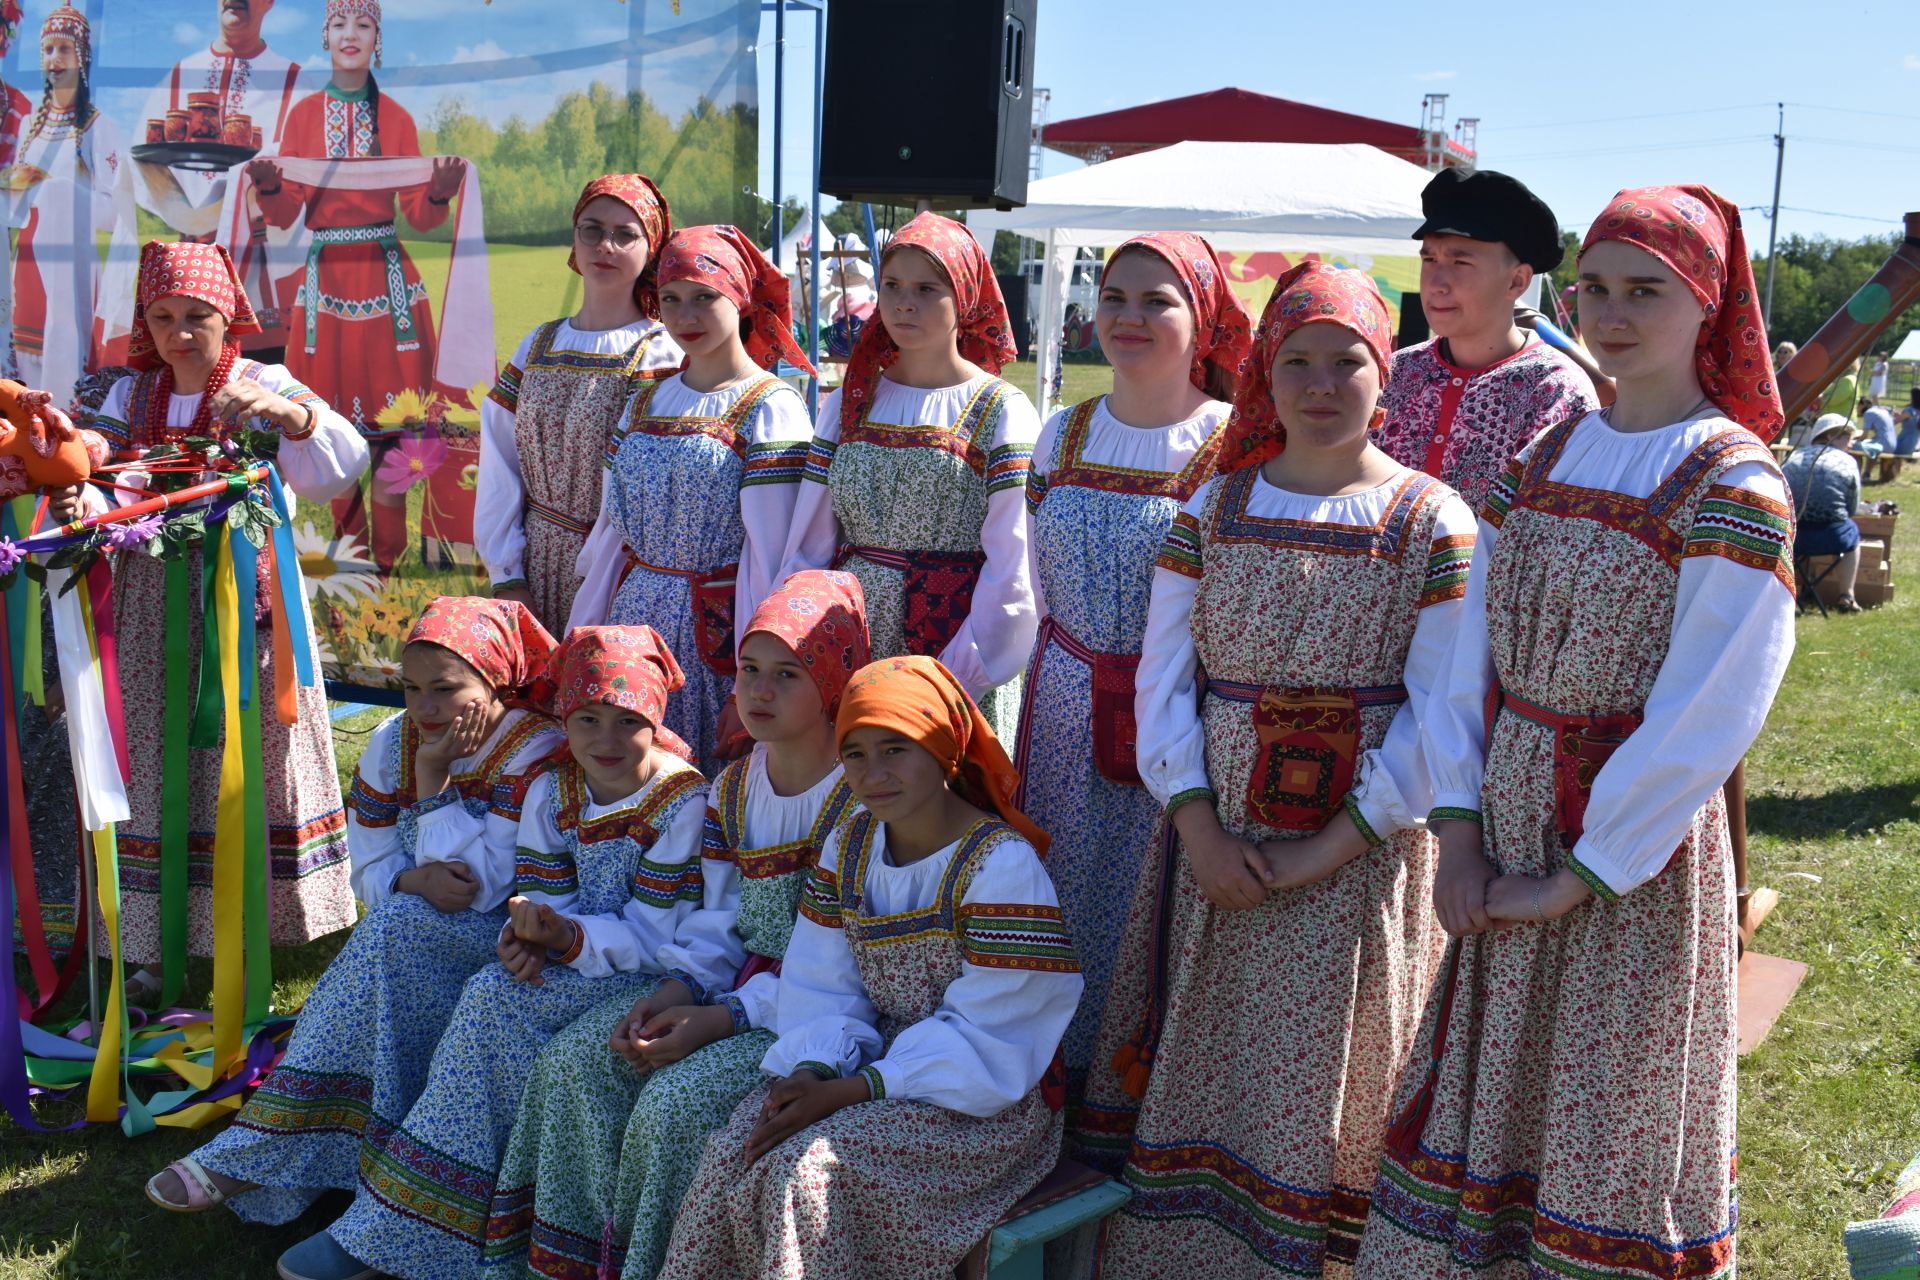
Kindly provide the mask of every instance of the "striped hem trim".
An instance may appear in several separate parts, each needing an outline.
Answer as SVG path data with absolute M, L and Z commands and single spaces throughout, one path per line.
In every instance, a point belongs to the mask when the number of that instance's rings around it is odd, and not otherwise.
M 1376 848 L 1385 843 L 1363 815 L 1353 796 L 1350 792 L 1342 801 L 1343 808 L 1370 848 Z

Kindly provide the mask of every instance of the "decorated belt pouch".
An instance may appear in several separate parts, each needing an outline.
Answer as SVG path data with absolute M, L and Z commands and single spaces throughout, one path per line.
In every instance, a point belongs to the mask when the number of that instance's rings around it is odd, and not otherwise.
M 905 604 L 904 629 L 905 646 L 908 654 L 937 657 L 957 633 L 968 615 L 985 556 L 979 554 L 908 553 L 903 586 Z
M 689 582 L 695 639 L 701 660 L 716 675 L 731 676 L 737 671 L 734 635 L 737 565 L 729 565 L 710 574 L 690 576 Z
M 1140 658 L 1136 655 L 1093 654 L 1091 663 L 1092 715 L 1094 762 L 1099 775 L 1116 785 L 1142 786 L 1137 757 L 1137 722 L 1135 714 L 1136 677 Z
M 1337 810 L 1353 785 L 1360 738 L 1360 715 L 1353 689 L 1307 689 L 1267 687 L 1250 709 L 1259 745 L 1248 783 L 1246 810 L 1252 820 L 1279 831 L 1318 832 Z
M 1554 726 L 1554 791 L 1556 828 L 1564 847 L 1571 850 L 1584 831 L 1584 817 L 1595 780 L 1602 766 L 1641 723 L 1641 716 L 1627 715 L 1569 718 Z

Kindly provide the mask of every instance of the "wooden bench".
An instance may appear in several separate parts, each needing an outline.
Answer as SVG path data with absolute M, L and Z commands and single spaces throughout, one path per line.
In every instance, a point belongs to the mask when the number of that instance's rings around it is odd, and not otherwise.
M 968 1254 L 957 1272 L 958 1280 L 1045 1280 L 1045 1244 L 1074 1231 L 1095 1229 L 1097 1223 L 1122 1207 L 1132 1194 L 1117 1181 L 1063 1156 L 1049 1176 L 1012 1207 L 984 1241 Z

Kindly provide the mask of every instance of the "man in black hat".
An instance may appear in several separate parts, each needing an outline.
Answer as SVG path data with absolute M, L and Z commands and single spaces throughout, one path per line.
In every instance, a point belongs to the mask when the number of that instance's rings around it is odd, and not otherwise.
M 1536 275 L 1556 268 L 1562 257 L 1557 221 L 1548 206 L 1516 179 L 1498 172 L 1445 169 L 1423 191 L 1424 222 L 1413 234 L 1421 243 L 1420 301 L 1435 338 L 1397 352 L 1382 403 L 1386 416 L 1375 442 L 1403 465 L 1432 474 L 1457 490 L 1477 512 L 1488 489 L 1522 446 L 1545 426 L 1598 408 L 1592 382 L 1570 359 L 1514 323 L 1514 304 Z

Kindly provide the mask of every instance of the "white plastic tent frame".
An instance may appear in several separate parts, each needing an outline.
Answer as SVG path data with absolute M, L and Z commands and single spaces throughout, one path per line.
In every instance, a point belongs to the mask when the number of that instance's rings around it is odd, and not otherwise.
M 1409 256 L 1414 251 L 1410 236 L 1422 220 L 1420 193 L 1432 176 L 1425 169 L 1366 144 L 1183 142 L 1034 182 L 1026 207 L 1009 211 L 970 211 L 967 225 L 990 251 L 995 232 L 1007 231 L 1043 241 L 1045 266 L 1038 309 L 1036 405 L 1045 405 L 1059 359 L 1070 266 L 1079 247 L 1114 247 L 1133 235 L 1160 230 L 1197 231 L 1221 251 L 1273 251 L 1346 257 Z

